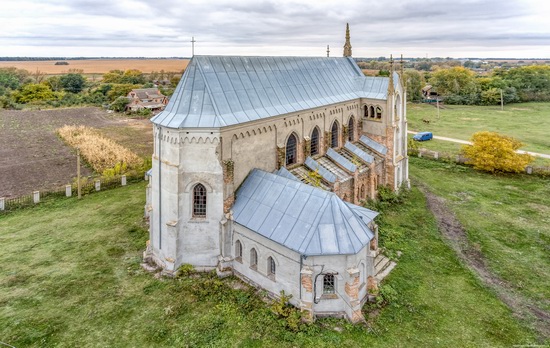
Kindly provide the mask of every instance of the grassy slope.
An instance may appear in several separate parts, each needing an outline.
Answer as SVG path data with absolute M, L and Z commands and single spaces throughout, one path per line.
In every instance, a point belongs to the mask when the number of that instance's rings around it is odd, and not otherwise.
M 550 311 L 550 183 L 548 179 L 522 175 L 492 175 L 478 172 L 466 167 L 450 165 L 439 162 L 411 158 L 411 176 L 427 184 L 433 192 L 447 199 L 450 206 L 466 229 L 472 245 L 480 250 L 488 260 L 488 265 L 494 272 L 507 281 L 517 290 L 542 308 Z
M 232 290 L 206 279 L 158 280 L 140 270 L 139 264 L 147 233 L 140 227 L 143 208 L 144 186 L 140 184 L 86 196 L 80 202 L 74 199 L 60 200 L 0 217 L 0 242 L 4 249 L 0 257 L 0 340 L 16 346 L 215 346 L 252 347 L 263 346 L 370 347 L 451 346 L 455 347 L 508 346 L 515 344 L 534 342 L 532 334 L 513 319 L 508 309 L 480 284 L 473 275 L 462 266 L 440 237 L 433 218 L 426 209 L 424 197 L 414 189 L 405 205 L 387 209 L 380 234 L 385 244 L 396 250 L 404 251 L 399 263 L 386 282 L 399 292 L 399 298 L 383 310 L 370 331 L 335 320 L 324 320 L 304 331 L 297 334 L 286 331 L 267 309 L 248 291 Z M 343 327 L 342 333 L 331 330 L 335 325 Z M 216 290 L 203 295 L 204 291 L 215 286 Z
M 515 137 L 526 144 L 523 149 L 537 152 L 550 153 L 550 139 L 547 134 L 550 127 L 550 103 L 524 103 L 506 105 L 502 112 L 499 107 L 491 106 L 468 106 L 450 105 L 440 111 L 440 118 L 437 120 L 437 109 L 433 106 L 422 104 L 408 104 L 407 115 L 410 130 L 421 131 L 431 131 L 436 135 L 445 136 L 465 140 L 469 140 L 473 133 L 485 130 L 494 131 Z M 423 119 L 430 120 L 430 124 L 423 123 Z

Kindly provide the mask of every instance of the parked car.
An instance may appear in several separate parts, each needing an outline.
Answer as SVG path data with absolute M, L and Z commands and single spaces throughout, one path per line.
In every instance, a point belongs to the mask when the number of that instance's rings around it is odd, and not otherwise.
M 433 136 L 432 132 L 419 132 L 413 136 L 413 139 L 417 141 L 427 141 L 432 139 L 433 137 Z

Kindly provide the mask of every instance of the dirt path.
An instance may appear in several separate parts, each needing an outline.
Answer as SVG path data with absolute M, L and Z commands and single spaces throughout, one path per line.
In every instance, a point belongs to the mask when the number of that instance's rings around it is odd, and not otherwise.
M 444 199 L 435 195 L 424 186 L 417 183 L 418 187 L 426 196 L 428 207 L 436 218 L 440 232 L 444 235 L 453 249 L 464 263 L 477 274 L 484 284 L 492 289 L 503 302 L 513 311 L 514 315 L 531 323 L 541 340 L 550 339 L 550 314 L 534 305 L 520 294 L 513 290 L 509 284 L 492 273 L 488 268 L 482 253 L 469 245 L 468 239 L 464 229 L 452 211 L 448 208 Z

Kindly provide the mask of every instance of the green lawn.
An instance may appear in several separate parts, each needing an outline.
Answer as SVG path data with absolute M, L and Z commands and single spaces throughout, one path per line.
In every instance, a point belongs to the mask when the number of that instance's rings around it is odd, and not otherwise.
M 523 149 L 536 152 L 550 153 L 550 138 L 547 133 L 550 128 L 550 103 L 526 103 L 505 105 L 503 112 L 499 106 L 476 106 L 446 105 L 445 109 L 441 109 L 439 119 L 437 115 L 437 109 L 433 106 L 425 104 L 413 104 L 409 103 L 407 107 L 407 114 L 409 130 L 418 131 L 431 131 L 436 135 L 450 137 L 469 141 L 472 134 L 479 131 L 493 131 L 515 137 L 526 144 Z M 429 124 L 424 123 L 423 119 L 430 120 Z
M 141 270 L 139 265 L 147 234 L 142 225 L 145 184 L 137 184 L 85 196 L 80 202 L 73 198 L 44 203 L 39 206 L 0 216 L 0 242 L 3 248 L 0 258 L 0 341 L 19 347 L 87 347 L 91 346 L 136 347 L 150 346 L 231 347 L 335 347 L 509 347 L 515 344 L 536 344 L 533 332 L 514 318 L 509 310 L 462 265 L 441 238 L 432 215 L 427 211 L 424 197 L 414 188 L 404 204 L 388 208 L 381 222 L 381 242 L 394 252 L 402 251 L 398 265 L 385 282 L 398 291 L 398 298 L 382 310 L 370 329 L 351 325 L 339 320 L 322 320 L 298 333 L 287 331 L 251 290 L 235 290 L 229 286 L 234 280 L 217 281 L 206 276 L 180 279 L 157 279 Z M 541 247 L 534 238 L 522 238 L 518 235 L 515 240 L 518 251 L 524 252 L 524 246 L 537 254 Z M 423 177 L 426 170 L 414 161 L 412 170 L 417 177 Z M 504 183 L 501 188 L 519 195 L 520 189 L 512 182 L 509 190 Z M 539 195 L 540 183 L 533 181 L 528 190 Z M 547 209 L 539 199 L 530 209 Z M 501 204 L 511 204 L 508 199 L 501 198 Z
M 427 184 L 434 193 L 445 198 L 465 228 L 471 245 L 481 251 L 488 261 L 488 265 L 493 272 L 506 281 L 517 291 L 542 309 L 550 311 L 550 180 L 534 176 L 520 175 L 494 175 L 477 172 L 470 168 L 433 161 L 411 158 L 410 176 Z

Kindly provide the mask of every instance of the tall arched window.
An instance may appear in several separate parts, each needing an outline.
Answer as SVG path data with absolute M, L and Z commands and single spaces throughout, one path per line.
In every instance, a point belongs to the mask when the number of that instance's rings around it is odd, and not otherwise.
M 237 261 L 242 262 L 242 244 L 238 239 L 235 243 L 235 257 Z
M 355 136 L 354 135 L 355 130 L 354 127 L 354 118 L 353 116 L 349 118 L 348 125 L 348 140 L 351 141 L 349 142 L 354 141 Z
M 363 185 L 365 184 L 361 185 L 360 192 L 360 196 L 363 200 L 365 197 L 365 185 Z
M 337 121 L 335 121 L 331 129 L 331 147 L 334 148 L 338 147 L 339 145 L 339 125 Z
M 295 135 L 291 134 L 288 139 L 287 141 L 286 148 L 286 165 L 288 165 L 295 164 L 297 160 L 297 140 Z
M 276 265 L 274 260 L 272 257 L 268 257 L 267 262 L 267 268 L 268 266 L 267 272 L 269 276 L 275 276 L 276 272 Z
M 255 268 L 257 267 L 258 259 L 257 252 L 255 248 L 252 248 L 250 251 L 250 266 L 251 268 Z
M 311 143 L 310 152 L 311 156 L 315 155 L 319 153 L 319 131 L 317 127 L 315 127 L 311 135 Z
M 375 117 L 375 113 L 374 106 L 370 106 L 370 111 L 369 113 L 371 118 L 374 118 Z
M 377 107 L 376 110 L 376 117 L 377 119 L 381 119 L 382 115 L 382 109 L 379 107 Z
M 335 279 L 333 274 L 325 274 L 323 278 L 323 294 L 334 294 L 335 292 Z
M 193 192 L 193 217 L 206 217 L 206 201 L 207 203 L 206 197 L 207 193 L 206 189 L 203 185 L 199 183 L 194 187 Z
M 364 107 L 364 117 L 367 118 L 368 116 L 368 107 L 366 104 Z

